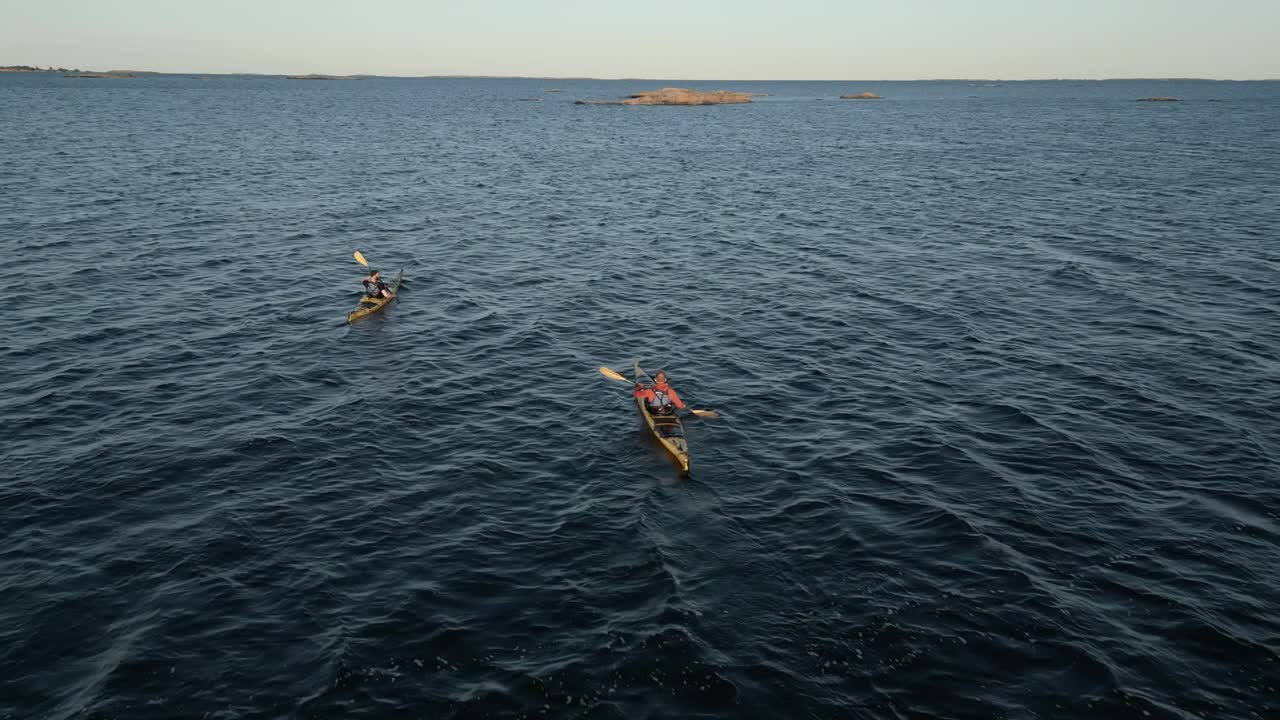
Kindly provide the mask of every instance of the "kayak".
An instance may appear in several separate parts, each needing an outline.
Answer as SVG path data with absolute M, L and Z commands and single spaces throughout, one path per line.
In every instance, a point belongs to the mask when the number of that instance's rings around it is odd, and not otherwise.
M 654 415 L 647 409 L 644 398 L 635 398 L 639 410 L 651 432 L 661 445 L 667 449 L 679 463 L 683 473 L 689 473 L 689 458 L 688 447 L 681 420 L 677 415 Z M 639 384 L 643 374 L 637 362 L 635 366 L 635 382 Z
M 348 323 L 352 322 L 378 311 L 396 298 L 371 298 L 366 296 L 362 298 L 356 309 L 348 314 L 347 319 Z M 393 294 L 397 293 L 403 280 L 404 273 L 402 269 L 390 288 Z

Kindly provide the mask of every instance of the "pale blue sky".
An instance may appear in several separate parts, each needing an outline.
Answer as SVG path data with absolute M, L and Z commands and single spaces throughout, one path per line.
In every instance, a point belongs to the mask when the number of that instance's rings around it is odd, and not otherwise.
M 714 79 L 849 79 L 1127 77 L 1279 78 L 1280 69 L 1280 0 L 1081 0 L 1050 2 L 1002 0 L 784 0 L 776 3 L 747 0 L 584 0 L 435 2 L 431 0 L 218 0 L 196 3 L 183 0 L 62 0 L 55 2 L 0 0 L 0 64 L 36 64 L 101 69 L 145 69 L 176 72 L 361 73 L 396 75 L 467 74 Z

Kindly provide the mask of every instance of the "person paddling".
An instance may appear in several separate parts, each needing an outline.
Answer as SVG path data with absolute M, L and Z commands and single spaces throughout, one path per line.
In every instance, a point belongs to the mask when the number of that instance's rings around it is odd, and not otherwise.
M 394 294 L 381 278 L 381 273 L 377 270 L 372 270 L 369 276 L 362 280 L 366 297 L 374 299 L 379 299 L 383 298 L 390 299 L 395 297 Z
M 674 389 L 669 386 L 665 371 L 658 371 L 654 377 L 654 384 L 651 388 L 637 382 L 632 396 L 645 399 L 647 409 L 653 415 L 673 415 L 676 409 L 684 409 L 685 405 Z

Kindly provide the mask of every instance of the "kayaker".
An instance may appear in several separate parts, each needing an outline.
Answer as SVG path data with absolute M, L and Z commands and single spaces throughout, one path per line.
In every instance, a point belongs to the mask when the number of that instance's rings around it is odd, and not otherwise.
M 684 409 L 685 405 L 674 389 L 667 384 L 667 377 L 664 371 L 658 371 L 654 377 L 654 384 L 651 388 L 638 383 L 635 385 L 634 397 L 644 398 L 648 409 L 652 415 L 673 415 L 676 409 Z
M 380 271 L 376 270 L 372 270 L 369 276 L 363 279 L 363 283 L 366 297 L 373 298 L 393 298 L 394 294 L 386 284 L 382 281 Z

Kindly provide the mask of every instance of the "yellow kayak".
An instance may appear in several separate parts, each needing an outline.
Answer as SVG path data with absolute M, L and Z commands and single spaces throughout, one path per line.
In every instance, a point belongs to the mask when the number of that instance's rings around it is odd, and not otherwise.
M 348 314 L 347 319 L 348 323 L 352 322 L 376 312 L 396 299 L 394 298 L 371 298 L 366 296 L 362 298 L 357 308 Z M 402 269 L 391 286 L 391 293 L 397 294 L 403 280 L 404 273 Z
M 688 446 L 684 433 L 682 422 L 677 415 L 654 415 L 650 413 L 643 398 L 634 398 L 640 412 L 653 435 L 677 460 L 683 473 L 689 473 L 689 457 Z M 642 372 L 637 362 L 635 369 L 635 381 L 638 385 L 641 381 Z

